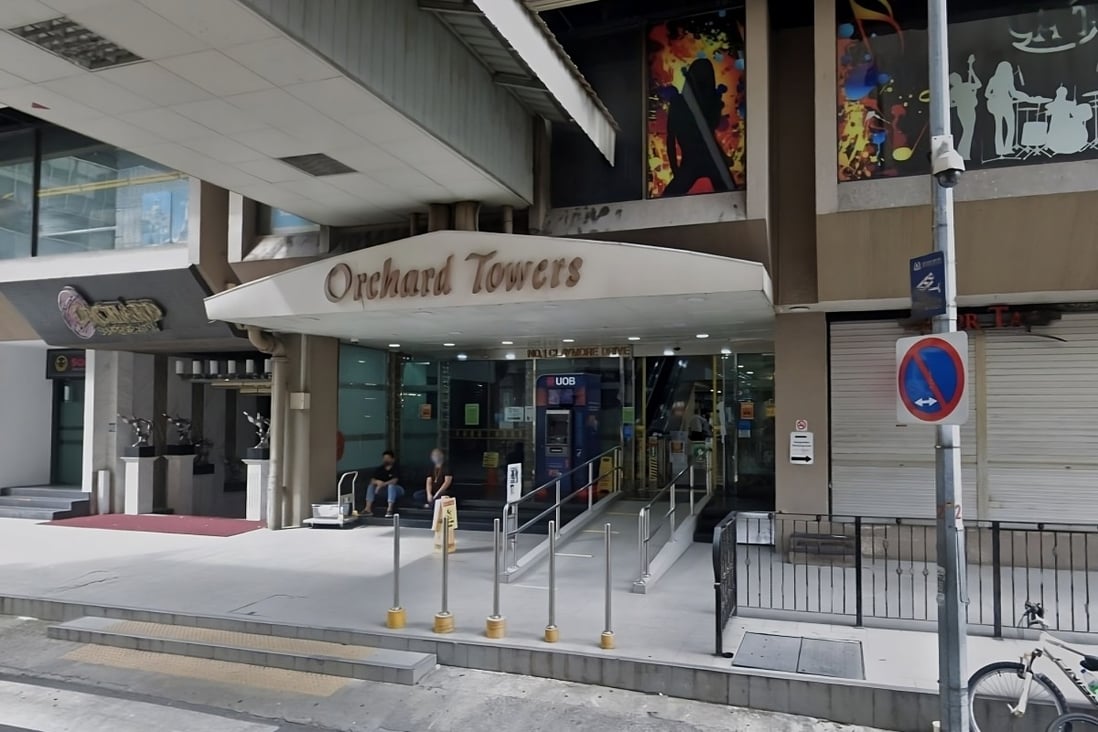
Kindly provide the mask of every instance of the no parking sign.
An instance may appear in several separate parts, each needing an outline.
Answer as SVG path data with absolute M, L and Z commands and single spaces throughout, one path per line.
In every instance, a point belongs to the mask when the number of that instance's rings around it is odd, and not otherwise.
M 932 424 L 961 425 L 968 421 L 969 413 L 967 356 L 968 352 L 968 338 L 965 332 L 955 332 L 897 340 L 897 421 L 902 424 Z

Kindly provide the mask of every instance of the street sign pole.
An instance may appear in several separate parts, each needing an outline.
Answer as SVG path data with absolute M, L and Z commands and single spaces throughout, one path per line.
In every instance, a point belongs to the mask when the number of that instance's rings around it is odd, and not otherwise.
M 941 728 L 947 732 L 969 732 L 967 673 L 966 569 L 960 479 L 960 427 L 955 425 L 937 425 L 936 430 L 936 479 L 939 630 L 939 673 Z M 930 110 L 930 138 L 951 134 L 946 0 L 928 0 L 928 31 Z M 956 332 L 957 314 L 956 266 L 952 189 L 941 186 L 931 176 L 934 250 L 943 254 L 945 269 L 944 281 L 946 313 L 934 317 L 934 333 Z

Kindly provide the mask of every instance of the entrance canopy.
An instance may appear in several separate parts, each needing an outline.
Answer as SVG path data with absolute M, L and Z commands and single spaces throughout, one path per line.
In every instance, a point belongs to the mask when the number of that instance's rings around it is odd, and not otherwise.
M 773 316 L 771 280 L 762 264 L 696 253 L 624 243 L 464 231 L 439 231 L 321 260 L 233 288 L 205 299 L 208 318 L 276 331 L 337 337 L 376 347 L 425 352 L 495 348 L 559 348 L 561 344 L 631 345 L 640 352 L 697 343 L 699 334 L 717 350 L 732 341 L 770 338 Z

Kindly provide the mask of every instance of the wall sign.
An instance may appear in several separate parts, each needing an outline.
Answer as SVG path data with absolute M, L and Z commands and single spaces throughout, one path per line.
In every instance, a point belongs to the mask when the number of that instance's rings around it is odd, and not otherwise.
M 329 270 L 324 282 L 324 294 L 330 302 L 395 299 L 437 297 L 448 295 L 453 291 L 455 276 L 454 255 L 450 255 L 437 267 L 401 269 L 395 266 L 391 257 L 385 260 L 380 271 L 356 272 L 346 263 L 338 263 Z M 581 281 L 583 260 L 579 257 L 519 261 L 498 258 L 498 249 L 483 253 L 471 252 L 459 265 L 458 284 L 473 293 L 520 290 L 524 289 L 545 290 L 576 286 Z
M 957 329 L 966 331 L 1026 328 L 1047 326 L 1061 318 L 1061 313 L 1054 310 L 1020 307 L 1014 307 L 1007 305 L 995 305 L 985 308 L 961 310 L 957 315 Z M 932 330 L 932 323 L 920 321 L 918 330 L 925 334 Z
M 604 358 L 633 357 L 633 346 L 625 345 L 623 346 L 592 346 L 526 349 L 526 358 L 553 358 L 557 357 L 572 358 Z
M 790 435 L 790 452 L 789 459 L 791 464 L 808 465 L 814 464 L 814 434 L 811 432 L 792 432 Z
M 95 336 L 130 335 L 158 332 L 165 313 L 159 304 L 147 298 L 89 303 L 74 287 L 66 286 L 58 293 L 57 304 L 63 320 L 68 328 L 81 339 L 89 339 Z
M 522 463 L 512 463 L 507 466 L 507 476 L 506 494 L 508 502 L 512 502 L 521 498 L 522 490 Z
M 59 379 L 82 378 L 86 372 L 86 353 L 82 350 L 64 350 L 52 349 L 47 352 L 46 379 Z

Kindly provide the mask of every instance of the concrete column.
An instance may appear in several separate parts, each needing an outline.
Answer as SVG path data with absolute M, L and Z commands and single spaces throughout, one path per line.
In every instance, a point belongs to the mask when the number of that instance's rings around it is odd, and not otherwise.
M 462 201 L 454 205 L 454 229 L 464 231 L 479 231 L 479 215 L 481 206 L 479 202 L 473 201 Z
M 429 208 L 427 228 L 429 232 L 451 229 L 451 214 L 450 207 L 445 204 L 430 204 Z
M 747 110 L 746 128 L 747 144 L 746 171 L 746 213 L 749 218 L 770 220 L 770 96 L 770 30 L 768 4 L 765 0 L 748 0 L 746 7 L 746 29 L 745 56 Z
M 837 126 L 837 93 L 835 0 L 817 0 L 814 4 L 815 17 L 814 28 L 814 106 L 816 198 L 816 215 L 821 215 L 838 211 L 837 163 L 838 159 Z
M 287 526 L 298 525 L 311 515 L 311 504 L 335 495 L 336 481 L 336 445 L 338 401 L 338 339 L 311 336 L 289 336 L 285 338 L 289 377 L 289 404 L 284 463 L 286 492 L 284 513 Z
M 775 322 L 776 450 L 776 508 L 779 512 L 798 513 L 828 513 L 830 508 L 829 495 L 829 387 L 828 328 L 825 313 L 777 314 Z M 797 420 L 806 420 L 814 438 L 814 465 L 790 464 L 790 433 L 794 431 Z

